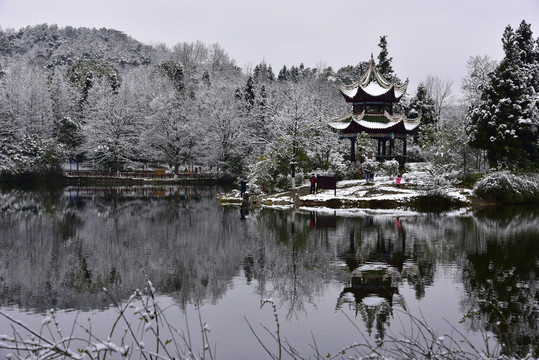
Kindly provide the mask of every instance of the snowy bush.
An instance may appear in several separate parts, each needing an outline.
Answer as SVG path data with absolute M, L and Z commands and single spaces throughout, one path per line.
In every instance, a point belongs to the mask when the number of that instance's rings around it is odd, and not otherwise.
M 60 171 L 60 166 L 64 153 L 63 145 L 58 144 L 55 140 L 49 139 L 41 139 L 35 135 L 26 135 L 18 141 L 17 146 L 12 146 L 6 149 L 0 147 L 0 157 L 1 163 L 0 168 L 0 172 L 6 175 L 35 174 L 42 174 Z
M 375 160 L 371 158 L 362 163 L 362 168 L 364 172 L 375 173 L 379 168 L 379 163 Z
M 423 161 L 424 161 L 424 159 L 421 154 L 421 147 L 414 143 L 410 143 L 412 144 L 408 144 L 407 151 L 407 160 L 412 162 Z
M 333 174 L 334 174 L 339 178 L 343 178 L 347 172 L 349 168 L 351 163 L 348 161 L 344 161 L 343 158 L 342 154 L 336 151 L 332 151 L 330 154 L 328 159 L 330 172 L 331 170 Z
M 363 177 L 363 171 L 361 163 L 355 163 L 347 161 L 342 163 L 344 165 L 334 172 L 335 176 L 339 179 L 351 180 L 352 179 L 359 179 Z M 333 176 L 333 174 L 329 174 L 327 175 Z
M 382 163 L 381 168 L 384 176 L 385 175 L 391 177 L 395 177 L 398 175 L 399 171 L 399 163 L 397 160 L 393 159 L 389 160 Z
M 256 185 L 256 188 L 265 193 L 270 193 L 275 191 L 287 189 L 290 187 L 291 181 L 287 173 L 288 170 L 283 163 L 278 161 L 273 157 L 260 156 L 257 162 L 251 166 L 249 178 L 250 185 Z M 301 174 L 300 179 L 301 181 Z
M 249 183 L 256 185 L 256 188 L 263 192 L 272 192 L 275 184 L 275 179 L 272 175 L 275 171 L 275 164 L 271 160 L 264 157 L 261 157 L 251 168 L 249 179 Z
M 521 175 L 514 174 L 507 171 L 492 172 L 477 182 L 473 190 L 474 194 L 482 198 L 503 203 L 539 203 L 539 174 Z

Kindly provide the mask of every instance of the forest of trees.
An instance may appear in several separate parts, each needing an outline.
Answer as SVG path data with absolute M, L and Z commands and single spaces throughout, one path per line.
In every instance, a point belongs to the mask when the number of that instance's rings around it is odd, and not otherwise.
M 183 42 L 168 48 L 164 45 L 145 45 L 116 30 L 64 27 L 43 24 L 16 30 L 0 30 L 0 171 L 4 174 L 39 174 L 58 171 L 66 161 L 77 160 L 85 166 L 110 170 L 164 166 L 180 172 L 185 167 L 199 166 L 206 171 L 216 171 L 231 179 L 249 174 L 253 183 L 265 190 L 288 187 L 291 175 L 299 178 L 312 171 L 334 173 L 341 177 L 349 177 L 353 168 L 348 162 L 349 143 L 340 141 L 326 124 L 329 118 L 340 116 L 349 110 L 338 90 L 336 79 L 349 83 L 357 80 L 367 61 L 335 70 L 322 64 L 314 68 L 295 65 L 274 72 L 270 64 L 262 62 L 250 69 L 241 69 L 220 45 Z M 467 76 L 462 82 L 463 99 L 455 98 L 452 80 L 430 75 L 402 101 L 402 110 L 411 117 L 421 113 L 424 120 L 409 149 L 410 160 L 430 161 L 446 173 L 452 172 L 461 177 L 493 167 L 537 163 L 538 147 L 539 41 L 534 41 L 530 25 L 523 22 L 515 32 L 508 26 L 502 40 L 506 56 L 499 65 L 487 56 L 469 58 Z M 386 36 L 381 36 L 377 61 L 379 69 L 387 78 L 401 82 L 393 70 Z M 358 159 L 366 158 L 374 152 L 374 146 L 368 142 L 358 147 Z

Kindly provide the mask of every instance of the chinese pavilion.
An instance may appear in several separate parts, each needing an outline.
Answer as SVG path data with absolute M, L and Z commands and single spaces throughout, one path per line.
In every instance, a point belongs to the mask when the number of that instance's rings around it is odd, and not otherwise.
M 353 104 L 353 112 L 340 118 L 331 120 L 329 126 L 340 133 L 340 138 L 347 138 L 351 140 L 351 153 L 350 160 L 355 162 L 355 144 L 359 133 L 364 132 L 371 138 L 378 140 L 377 160 L 397 159 L 402 167 L 406 159 L 406 135 L 411 133 L 419 125 L 421 117 L 409 119 L 400 114 L 394 114 L 394 104 L 398 103 L 407 90 L 408 80 L 401 86 L 389 81 L 377 70 L 372 54 L 368 69 L 362 74 L 357 82 L 349 85 L 340 82 L 340 90 L 346 101 Z M 395 139 L 403 141 L 401 154 L 395 154 Z

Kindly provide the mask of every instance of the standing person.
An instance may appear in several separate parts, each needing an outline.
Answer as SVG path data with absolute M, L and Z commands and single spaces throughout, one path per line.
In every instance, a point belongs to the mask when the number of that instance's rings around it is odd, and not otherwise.
M 240 183 L 240 189 L 242 199 L 243 197 L 243 196 L 246 192 L 246 188 L 247 180 L 244 178 L 243 178 Z
M 396 183 L 396 187 L 399 188 L 401 183 L 402 177 L 401 179 L 401 174 L 399 174 L 398 176 L 397 174 Z
M 315 194 L 317 179 L 314 175 L 315 174 L 312 174 L 309 181 L 310 181 L 310 194 Z

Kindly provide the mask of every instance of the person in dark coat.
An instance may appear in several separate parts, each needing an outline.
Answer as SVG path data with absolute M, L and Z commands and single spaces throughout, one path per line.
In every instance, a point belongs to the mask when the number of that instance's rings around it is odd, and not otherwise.
M 246 179 L 242 179 L 240 183 L 240 190 L 242 198 L 243 196 L 246 192 L 246 187 L 247 181 Z
M 312 174 L 309 180 L 310 182 L 310 194 L 315 194 L 317 179 L 314 175 L 315 174 Z

